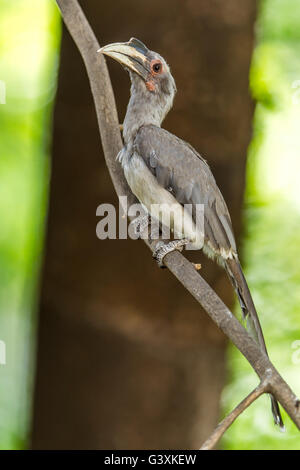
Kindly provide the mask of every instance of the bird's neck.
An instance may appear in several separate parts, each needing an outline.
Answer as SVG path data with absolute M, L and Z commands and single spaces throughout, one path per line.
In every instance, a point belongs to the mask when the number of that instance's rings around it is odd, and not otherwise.
M 133 141 L 139 128 L 145 125 L 154 125 L 160 127 L 164 117 L 164 114 L 160 106 L 155 106 L 155 98 L 153 95 L 149 95 L 149 99 L 145 101 L 145 94 L 140 96 L 140 93 L 134 89 L 131 90 L 131 95 L 123 125 L 123 137 L 126 145 L 127 144 Z

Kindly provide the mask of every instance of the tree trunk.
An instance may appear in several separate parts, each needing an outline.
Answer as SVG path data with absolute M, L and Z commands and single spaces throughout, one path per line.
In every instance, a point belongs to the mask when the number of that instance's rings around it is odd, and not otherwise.
M 63 36 L 60 73 L 54 124 L 53 160 L 48 231 L 40 307 L 39 338 L 32 443 L 33 448 L 72 449 L 197 448 L 209 434 L 219 418 L 219 400 L 225 377 L 225 339 L 193 299 L 167 270 L 159 270 L 142 241 L 122 240 L 97 240 L 96 235 L 96 208 L 102 202 L 117 202 L 104 162 L 92 100 L 83 63 L 69 35 L 65 32 Z M 139 38 L 150 48 L 162 54 L 170 64 L 178 89 L 174 107 L 165 123 L 166 128 L 189 142 L 208 160 L 230 209 L 236 234 L 240 233 L 246 152 L 250 137 L 253 107 L 248 94 L 248 74 L 253 44 L 253 27 L 255 16 L 255 3 L 251 0 L 200 0 L 154 0 L 150 2 L 120 1 L 101 3 L 90 0 L 83 2 L 83 7 L 102 44 L 127 40 L 132 36 Z M 228 305 L 232 305 L 233 295 L 224 272 L 197 252 L 192 252 L 193 261 L 202 263 L 202 273 Z M 129 79 L 118 63 L 109 62 L 120 118 L 124 116 L 129 94 Z

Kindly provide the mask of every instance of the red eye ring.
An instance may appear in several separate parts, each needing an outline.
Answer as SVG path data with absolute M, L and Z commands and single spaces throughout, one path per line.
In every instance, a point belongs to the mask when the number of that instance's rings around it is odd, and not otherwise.
M 156 75 L 161 73 L 163 68 L 162 63 L 160 60 L 153 60 L 150 65 L 152 73 Z

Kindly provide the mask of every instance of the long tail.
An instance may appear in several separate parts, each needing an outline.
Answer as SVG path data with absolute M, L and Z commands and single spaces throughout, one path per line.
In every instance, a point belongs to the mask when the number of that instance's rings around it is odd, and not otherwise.
M 253 335 L 263 351 L 268 355 L 262 330 L 252 297 L 250 292 L 240 264 L 238 259 L 234 258 L 235 259 L 227 259 L 225 264 L 226 270 L 239 299 L 244 318 L 247 318 L 247 325 L 252 335 Z M 279 425 L 281 429 L 284 429 L 283 421 L 280 412 L 278 403 L 274 397 L 270 394 L 272 412 L 275 424 Z

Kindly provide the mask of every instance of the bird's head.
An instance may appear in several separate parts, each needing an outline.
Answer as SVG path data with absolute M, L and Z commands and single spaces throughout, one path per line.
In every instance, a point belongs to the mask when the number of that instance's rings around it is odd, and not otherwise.
M 136 94 L 146 102 L 161 109 L 163 119 L 172 106 L 175 93 L 176 93 L 176 86 L 168 65 L 164 59 L 157 53 L 149 50 L 142 42 L 135 38 L 131 38 L 127 43 L 115 43 L 104 46 L 98 51 L 113 58 L 125 67 L 129 71 L 132 84 L 132 94 Z

